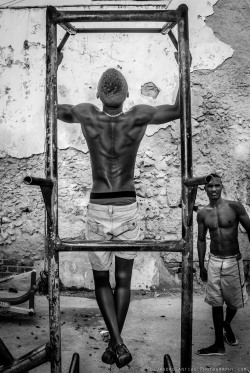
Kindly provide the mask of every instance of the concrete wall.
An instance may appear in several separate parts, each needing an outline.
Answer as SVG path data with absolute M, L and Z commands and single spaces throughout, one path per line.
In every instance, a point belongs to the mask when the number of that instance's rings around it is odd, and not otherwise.
M 38 187 L 28 187 L 22 183 L 22 178 L 27 175 L 44 176 L 44 150 L 45 132 L 44 128 L 45 78 L 45 8 L 4 9 L 0 11 L 1 27 L 0 70 L 2 83 L 0 88 L 1 122 L 0 150 L 1 160 L 1 199 L 0 214 L 2 221 L 0 240 L 2 261 L 13 259 L 24 265 L 32 260 L 39 266 L 44 254 L 44 217 L 42 197 Z M 236 5 L 234 0 L 199 0 L 171 1 L 168 9 L 175 9 L 181 2 L 189 6 L 190 47 L 193 59 L 191 68 L 194 176 L 217 172 L 222 174 L 225 186 L 224 197 L 241 201 L 249 211 L 250 198 L 249 189 L 249 107 L 248 103 L 249 87 L 249 48 L 245 48 L 249 41 L 249 9 L 245 0 L 239 0 Z M 126 77 L 129 85 L 130 93 L 125 109 L 137 103 L 145 103 L 153 105 L 174 101 L 178 87 L 178 68 L 174 58 L 174 47 L 167 36 L 148 34 L 141 35 L 119 34 L 85 35 L 80 34 L 70 38 L 64 49 L 64 59 L 58 71 L 58 102 L 74 104 L 90 101 L 100 107 L 100 102 L 95 98 L 97 82 L 102 72 L 109 67 L 119 68 Z M 181 238 L 180 191 L 180 134 L 178 121 L 160 126 L 149 126 L 138 153 L 135 175 L 135 179 L 144 237 L 150 239 L 177 239 Z M 78 124 L 69 125 L 59 122 L 59 209 L 60 237 L 84 237 L 85 211 L 91 188 L 91 175 L 88 151 Z M 178 254 L 140 254 L 136 261 L 133 282 L 134 288 L 156 285 L 163 282 L 174 283 L 181 258 Z M 61 280 L 67 286 L 92 287 L 92 277 L 86 253 L 61 254 Z M 250 259 L 248 240 L 245 233 L 240 229 L 241 248 L 245 259 Z M 203 205 L 208 201 L 204 192 L 200 187 L 197 204 Z M 88 9 L 99 8 L 101 3 L 88 1 L 83 8 Z M 65 34 L 58 28 L 58 41 Z M 165 7 L 166 2 L 159 1 L 159 8 Z M 141 2 L 136 2 L 136 8 L 142 7 Z M 41 1 L 40 5 L 46 5 L 46 1 Z

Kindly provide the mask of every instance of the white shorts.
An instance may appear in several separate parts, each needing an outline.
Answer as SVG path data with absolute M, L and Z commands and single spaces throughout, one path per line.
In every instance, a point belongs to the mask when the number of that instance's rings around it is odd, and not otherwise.
M 243 265 L 243 261 L 236 256 L 229 258 L 219 258 L 211 254 L 210 255 L 208 265 L 208 279 L 206 289 L 206 293 L 205 302 L 206 302 L 213 307 L 217 307 L 222 306 L 225 302 L 227 306 L 233 309 L 243 308 L 248 299 L 248 295 L 246 289 L 244 275 Z
M 101 205 L 90 203 L 87 208 L 86 232 L 85 232 L 87 240 L 96 241 L 125 240 L 138 240 L 140 236 L 140 229 L 138 223 L 138 211 L 137 202 L 131 204 L 119 206 L 107 205 Z M 103 252 L 89 252 L 89 258 L 93 269 L 95 270 L 104 271 L 109 270 L 112 264 L 112 259 L 114 255 L 126 259 L 134 259 L 137 254 L 136 252 L 114 251 L 116 252 L 108 251 Z

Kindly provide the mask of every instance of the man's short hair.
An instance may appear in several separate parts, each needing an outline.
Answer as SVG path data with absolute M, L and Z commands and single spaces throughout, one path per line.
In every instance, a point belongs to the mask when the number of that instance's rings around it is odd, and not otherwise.
M 215 173 L 212 173 L 208 175 L 205 179 L 205 185 L 206 185 L 214 178 L 219 178 L 221 181 L 222 183 L 222 179 L 220 175 L 219 177 L 219 175 Z
M 110 68 L 103 73 L 99 81 L 98 85 L 98 89 L 99 93 L 103 93 L 106 97 L 111 97 L 119 95 L 123 95 L 126 97 L 128 90 L 128 86 L 126 80 L 121 72 L 113 68 Z

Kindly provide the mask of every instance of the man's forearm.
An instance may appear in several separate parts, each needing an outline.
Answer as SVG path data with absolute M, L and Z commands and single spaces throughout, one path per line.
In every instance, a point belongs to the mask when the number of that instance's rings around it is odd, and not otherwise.
M 204 266 L 206 250 L 206 241 L 202 241 L 198 240 L 197 246 L 198 250 L 198 254 L 199 262 L 200 269 L 202 269 Z

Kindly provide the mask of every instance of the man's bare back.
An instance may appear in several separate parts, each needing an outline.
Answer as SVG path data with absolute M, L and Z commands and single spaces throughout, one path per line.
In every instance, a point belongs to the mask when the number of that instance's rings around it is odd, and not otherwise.
M 171 105 L 163 105 L 155 107 L 147 105 L 136 105 L 124 114 L 121 110 L 119 115 L 115 116 L 111 116 L 98 109 L 95 105 L 85 103 L 74 106 L 68 105 L 58 105 L 58 118 L 65 121 L 72 122 L 80 122 L 83 134 L 87 142 L 90 154 L 92 168 L 93 182 L 92 192 L 96 193 L 100 193 L 127 191 L 134 191 L 134 169 L 137 152 L 141 141 L 145 133 L 148 124 L 162 124 L 173 120 L 179 118 L 179 104 Z
M 103 192 L 134 191 L 134 169 L 137 151 L 146 129 L 147 118 L 143 118 L 139 111 L 135 108 L 127 113 L 123 113 L 116 117 L 110 117 L 93 105 L 87 104 L 82 104 L 75 107 L 73 111 L 74 114 L 81 124 L 82 131 L 89 148 L 92 166 L 93 180 L 93 185 L 92 192 Z

